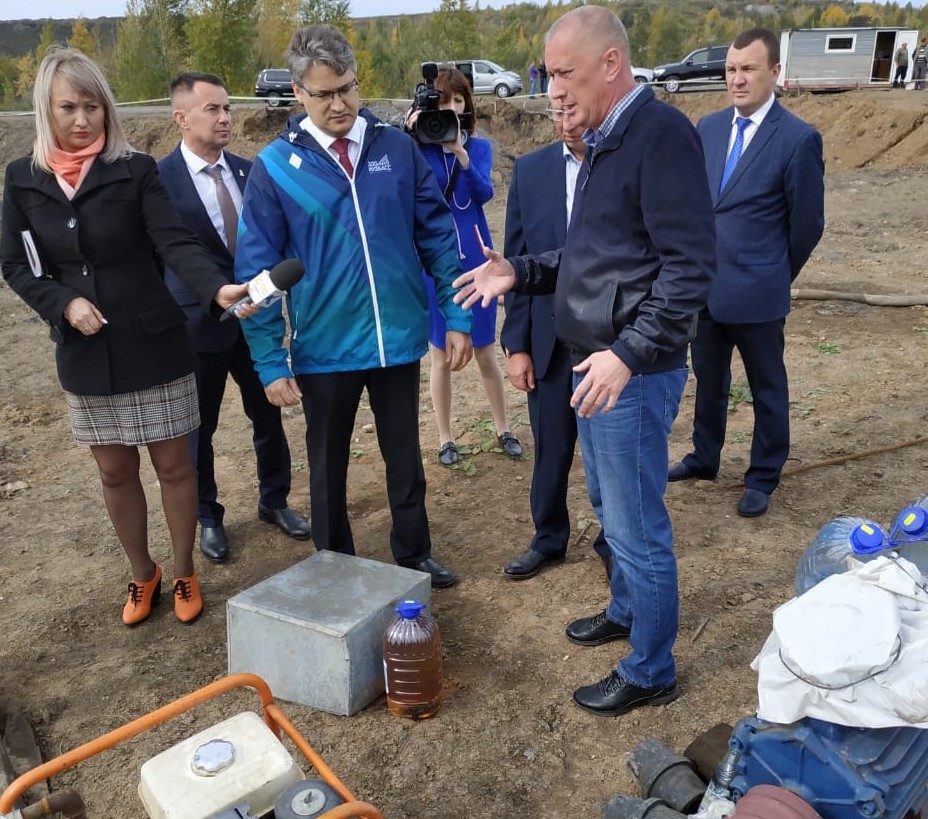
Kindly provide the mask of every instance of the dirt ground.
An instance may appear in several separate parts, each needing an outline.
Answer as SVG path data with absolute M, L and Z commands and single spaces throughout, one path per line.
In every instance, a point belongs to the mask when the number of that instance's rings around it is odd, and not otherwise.
M 619 644 L 584 649 L 567 642 L 562 631 L 571 619 L 600 611 L 609 594 L 600 562 L 589 546 L 594 527 L 578 458 L 570 497 L 575 533 L 566 564 L 519 584 L 502 577 L 503 564 L 526 548 L 532 533 L 527 494 L 533 465 L 491 452 L 468 456 L 469 469 L 447 470 L 437 463 L 437 432 L 423 378 L 421 425 L 435 554 L 462 574 L 460 585 L 432 596 L 445 645 L 445 705 L 436 718 L 417 724 L 392 717 L 381 699 L 350 719 L 283 702 L 282 708 L 348 786 L 393 819 L 437 817 L 596 817 L 611 794 L 637 792 L 624 760 L 640 740 L 657 737 L 678 751 L 717 721 L 735 722 L 756 708 L 755 676 L 748 666 L 769 632 L 773 608 L 790 598 L 797 559 L 819 526 L 837 513 L 860 513 L 888 524 L 898 509 L 926 491 L 925 403 L 920 374 L 928 351 L 928 307 L 887 308 L 834 300 L 796 302 L 786 327 L 793 445 L 787 472 L 766 516 L 748 521 L 734 514 L 750 446 L 752 416 L 736 364 L 729 436 L 718 481 L 670 485 L 666 496 L 675 527 L 682 605 L 677 654 L 682 698 L 670 705 L 607 720 L 580 711 L 571 702 L 572 689 L 605 676 L 624 648 Z M 228 565 L 198 564 L 207 610 L 196 626 L 180 627 L 167 604 L 135 631 L 119 624 L 128 567 L 103 509 L 96 471 L 88 452 L 72 443 L 45 327 L 4 286 L 0 286 L 0 520 L 0 694 L 24 707 L 48 759 L 225 675 L 225 599 L 310 555 L 313 546 L 288 539 L 255 518 L 257 497 L 248 424 L 230 388 L 218 438 L 217 467 L 233 553 Z M 827 233 L 798 282 L 801 287 L 881 294 L 928 294 L 926 201 L 927 95 L 899 91 L 803 96 L 784 103 L 823 131 L 827 157 Z M 188 735 L 257 704 L 253 695 L 228 695 L 54 779 L 53 787 L 76 786 L 94 817 L 142 817 L 144 813 L 135 791 L 142 762 Z M 389 561 L 389 518 L 371 414 L 362 406 L 349 479 L 350 509 L 359 555 Z M 482 102 L 480 124 L 497 143 L 497 196 L 488 212 L 494 237 L 502 237 L 505 195 L 512 158 L 547 142 L 550 127 L 536 103 Z M 490 414 L 473 364 L 455 380 L 454 425 L 462 444 L 482 445 Z M 126 116 L 134 146 L 162 157 L 177 140 L 166 114 Z M 238 115 L 234 149 L 250 156 L 270 138 L 277 116 L 252 108 Z M 308 513 L 303 417 L 291 411 L 285 419 L 295 460 L 291 506 Z M 168 561 L 169 549 L 152 469 L 142 470 L 150 501 L 151 547 L 157 560 Z M 28 151 L 31 138 L 28 121 L 0 119 L 0 164 Z M 695 390 L 691 378 L 670 444 L 673 459 L 688 452 Z M 691 93 L 674 100 L 693 118 L 725 105 L 723 95 Z M 513 429 L 531 449 L 523 395 L 507 386 Z

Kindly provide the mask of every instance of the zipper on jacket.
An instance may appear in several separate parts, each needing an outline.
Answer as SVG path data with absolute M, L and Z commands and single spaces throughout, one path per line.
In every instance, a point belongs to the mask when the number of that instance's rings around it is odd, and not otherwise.
M 364 147 L 363 142 L 359 149 L 358 160 L 353 176 L 348 178 L 351 190 L 352 198 L 359 228 L 373 304 L 380 364 L 381 367 L 386 367 L 386 363 L 378 297 L 375 283 L 369 247 L 356 188 L 356 180 L 358 171 L 361 166 L 361 152 Z M 345 171 L 339 166 L 340 170 Z

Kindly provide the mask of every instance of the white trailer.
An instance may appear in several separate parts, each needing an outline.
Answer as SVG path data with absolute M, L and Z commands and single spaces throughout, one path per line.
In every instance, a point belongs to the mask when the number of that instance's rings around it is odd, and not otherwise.
M 894 57 L 897 48 L 906 42 L 910 56 L 906 82 L 910 81 L 913 73 L 912 56 L 918 44 L 918 30 L 889 27 L 846 27 L 784 30 L 781 35 L 781 67 L 777 84 L 785 90 L 846 89 L 852 88 L 890 86 L 895 72 Z

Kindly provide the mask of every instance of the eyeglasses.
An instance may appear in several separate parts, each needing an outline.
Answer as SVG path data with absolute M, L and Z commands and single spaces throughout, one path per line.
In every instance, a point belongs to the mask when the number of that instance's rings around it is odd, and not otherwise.
M 304 86 L 300 81 L 296 83 L 304 92 L 310 98 L 324 104 L 330 104 L 335 101 L 336 96 L 343 100 L 343 101 L 359 89 L 359 83 L 356 77 L 354 80 L 342 87 L 331 91 L 311 91 Z
M 563 120 L 565 116 L 565 112 L 561 109 L 547 108 L 544 112 L 547 118 L 553 121 L 559 121 Z

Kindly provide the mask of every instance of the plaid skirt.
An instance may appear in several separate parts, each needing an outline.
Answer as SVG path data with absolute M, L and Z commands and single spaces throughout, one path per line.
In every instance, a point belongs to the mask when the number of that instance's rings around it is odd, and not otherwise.
M 127 393 L 99 396 L 77 395 L 65 392 L 75 442 L 80 444 L 137 446 L 174 438 L 190 433 L 200 425 L 195 376 L 191 373 L 171 382 Z

